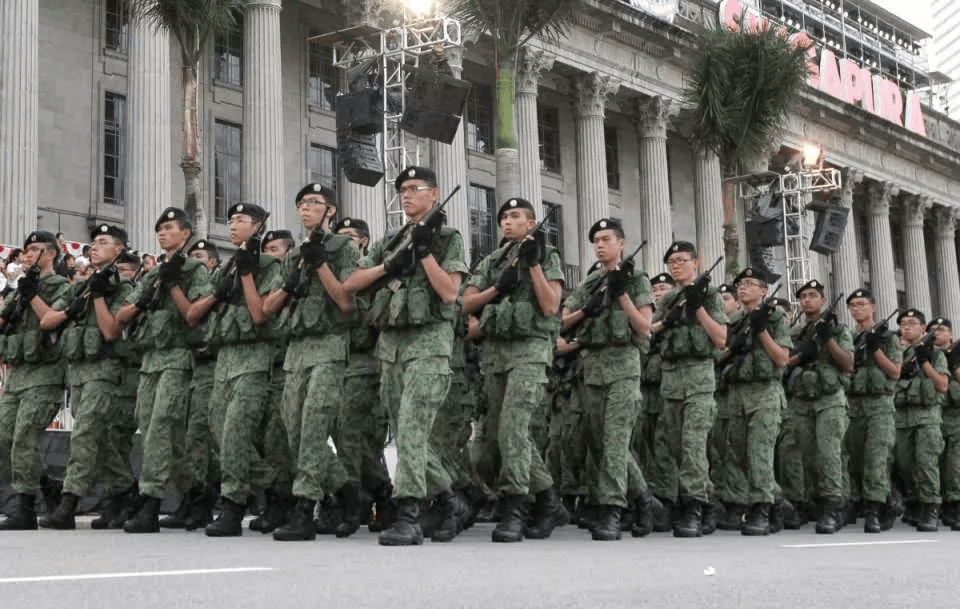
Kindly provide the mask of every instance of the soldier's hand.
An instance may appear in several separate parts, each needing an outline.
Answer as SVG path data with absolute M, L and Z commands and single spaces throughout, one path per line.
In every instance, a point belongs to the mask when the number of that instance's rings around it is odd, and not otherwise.
M 403 249 L 396 252 L 392 258 L 384 263 L 384 269 L 388 277 L 395 278 L 411 274 L 415 269 L 415 259 L 413 250 L 409 249 Z
M 302 269 L 293 269 L 287 276 L 284 285 L 282 289 L 289 294 L 295 294 L 298 290 L 301 281 Z
M 86 306 L 89 301 L 85 298 L 74 298 L 65 311 L 68 320 L 78 320 L 86 311 Z
M 519 283 L 519 275 L 518 270 L 514 267 L 508 267 L 503 270 L 497 278 L 496 289 L 499 294 L 506 295 L 512 293 Z
M 27 273 L 20 277 L 18 281 L 18 290 L 23 298 L 28 302 L 36 295 L 39 289 L 39 280 L 37 276 L 33 274 Z
M 102 297 L 108 294 L 113 286 L 111 286 L 111 275 L 104 269 L 95 273 L 88 279 L 87 286 L 91 297 L 94 298 Z
M 320 266 L 328 260 L 328 254 L 325 243 L 322 239 L 318 239 L 304 242 L 301 246 L 300 250 L 302 259 L 307 266 L 311 266 L 316 268 Z
M 241 248 L 236 253 L 236 267 L 237 271 L 240 276 L 248 275 L 254 273 L 259 264 L 259 259 L 258 252 L 256 251 L 245 248 Z
M 811 361 L 816 358 L 818 351 L 815 341 L 807 339 L 808 340 L 802 340 L 797 342 L 794 349 L 794 353 L 799 359 L 803 363 Z
M 866 337 L 865 344 L 867 353 L 872 354 L 879 350 L 881 348 L 883 341 L 883 335 L 873 331 L 869 331 Z
M 184 265 L 186 261 L 186 257 L 181 255 L 175 255 L 169 260 L 160 265 L 158 272 L 161 280 L 166 284 L 172 284 L 182 280 Z
M 831 323 L 830 320 L 824 319 L 816 322 L 816 325 L 814 330 L 816 338 L 822 343 L 826 343 L 833 335 L 835 324 Z
M 764 312 L 762 306 L 749 314 L 749 322 L 754 335 L 759 334 L 767 328 L 767 316 Z
M 608 288 L 611 298 L 617 298 L 625 292 L 630 276 L 628 272 L 623 269 L 610 271 L 607 277 Z
M 915 347 L 915 354 L 917 363 L 921 365 L 932 361 L 933 357 L 933 348 L 925 344 L 921 344 Z
M 418 225 L 412 227 L 411 239 L 417 259 L 421 259 L 425 258 L 431 254 L 431 250 L 435 242 L 437 233 L 434 227 L 430 225 Z
M 704 305 L 706 294 L 706 285 L 702 288 L 695 283 L 684 288 L 684 294 L 688 311 L 694 312 Z
M 603 314 L 604 310 L 606 309 L 605 304 L 605 298 L 603 293 L 597 290 L 586 303 L 583 308 L 584 313 L 587 318 L 596 318 Z
M 544 256 L 544 248 L 545 244 L 542 232 L 538 231 L 524 240 L 519 246 L 519 256 L 529 268 L 539 265 L 543 262 Z

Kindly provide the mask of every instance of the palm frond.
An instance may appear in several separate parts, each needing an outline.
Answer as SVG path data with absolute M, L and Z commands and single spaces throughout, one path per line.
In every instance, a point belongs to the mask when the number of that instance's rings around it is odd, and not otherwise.
M 165 29 L 177 40 L 185 64 L 195 65 L 213 40 L 218 36 L 229 33 L 239 26 L 244 4 L 241 0 L 129 0 L 135 9 L 134 14 L 138 14 L 156 27 Z
M 546 40 L 555 42 L 567 34 L 572 23 L 577 10 L 582 4 L 582 0 L 454 0 L 450 6 L 450 13 L 461 21 L 462 25 L 491 33 L 500 54 L 511 57 L 533 37 L 540 36 Z

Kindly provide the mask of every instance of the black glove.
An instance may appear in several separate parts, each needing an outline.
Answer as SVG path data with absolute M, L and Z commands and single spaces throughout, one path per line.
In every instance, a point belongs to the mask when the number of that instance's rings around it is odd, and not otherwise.
M 505 296 L 513 292 L 519 283 L 519 273 L 516 267 L 509 267 L 500 272 L 496 285 L 496 289 L 498 293 Z
M 184 265 L 186 261 L 186 257 L 182 255 L 175 255 L 169 260 L 161 264 L 158 271 L 160 279 L 165 283 L 169 285 L 177 282 L 182 278 Z
M 231 275 L 227 275 L 220 280 L 215 291 L 214 298 L 219 302 L 226 302 L 231 299 L 235 282 L 235 277 Z
M 436 239 L 436 229 L 430 225 L 421 225 L 417 224 L 412 227 L 411 237 L 413 246 L 417 259 L 423 259 L 430 255 Z
M 295 269 L 290 272 L 286 278 L 283 290 L 289 294 L 295 294 L 298 292 L 301 280 L 302 273 L 302 269 Z
M 826 343 L 833 335 L 837 320 L 833 314 L 818 321 L 815 330 L 815 337 L 823 343 Z
M 141 311 L 145 311 L 150 307 L 151 303 L 155 296 L 157 288 L 155 286 L 154 281 L 149 283 L 144 283 L 141 295 L 135 306 Z
M 920 366 L 921 364 L 931 362 L 933 355 L 933 348 L 925 344 L 917 345 L 914 350 L 917 362 Z
M 629 271 L 622 269 L 610 271 L 607 277 L 608 289 L 611 298 L 617 298 L 625 292 L 630 276 Z
M 585 304 L 583 308 L 584 313 L 587 318 L 596 318 L 603 314 L 606 308 L 605 305 L 604 293 L 598 290 L 590 298 Z
M 664 327 L 671 328 L 680 324 L 681 324 L 684 318 L 684 307 L 674 306 L 668 310 L 662 321 Z
M 248 275 L 254 273 L 259 265 L 259 255 L 258 251 L 247 248 L 241 248 L 236 253 L 236 264 L 237 273 L 241 276 Z
M 698 282 L 684 288 L 684 294 L 686 301 L 687 310 L 691 312 L 691 314 L 695 313 L 704 303 L 706 295 L 706 289 L 709 284 L 698 285 Z
M 34 274 L 27 273 L 18 279 L 18 290 L 23 298 L 28 302 L 36 295 L 39 289 L 39 278 Z
M 110 272 L 104 269 L 93 274 L 88 280 L 87 285 L 91 298 L 96 298 L 105 296 L 112 292 L 116 284 L 111 281 L 112 277 Z
M 811 361 L 817 357 L 818 349 L 815 341 L 807 339 L 808 340 L 802 340 L 797 342 L 794 349 L 794 354 L 799 357 L 800 362 L 803 363 Z
M 398 278 L 412 273 L 415 269 L 415 259 L 413 250 L 409 249 L 403 249 L 396 252 L 392 259 L 385 262 L 384 267 L 387 276 L 391 278 Z
M 879 350 L 883 343 L 883 335 L 877 332 L 871 331 L 866 336 L 865 344 L 867 353 L 872 354 Z
M 521 242 L 519 246 L 519 256 L 525 263 L 528 268 L 536 266 L 542 263 L 544 259 L 544 247 L 545 245 L 543 233 L 538 231 L 529 238 Z
M 767 328 L 768 317 L 764 310 L 763 305 L 749 314 L 749 322 L 754 335 L 758 335 Z
M 86 312 L 88 301 L 86 298 L 74 298 L 65 311 L 68 320 L 78 320 Z
M 317 268 L 328 260 L 328 254 L 324 240 L 322 238 L 309 241 L 303 243 L 300 250 L 302 259 L 306 265 Z

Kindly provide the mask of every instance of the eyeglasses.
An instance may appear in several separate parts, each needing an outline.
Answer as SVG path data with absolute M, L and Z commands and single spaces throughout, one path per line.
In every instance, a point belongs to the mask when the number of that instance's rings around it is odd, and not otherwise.
M 760 287 L 761 288 L 766 286 L 762 283 L 756 280 L 744 279 L 737 283 L 737 287 L 746 286 Z
M 691 258 L 670 258 L 666 261 L 668 266 L 677 266 L 688 263 L 692 262 L 694 260 Z
M 401 195 L 408 193 L 412 194 L 432 189 L 434 187 L 425 185 L 421 185 L 419 186 L 408 186 L 402 187 L 398 189 L 398 193 Z

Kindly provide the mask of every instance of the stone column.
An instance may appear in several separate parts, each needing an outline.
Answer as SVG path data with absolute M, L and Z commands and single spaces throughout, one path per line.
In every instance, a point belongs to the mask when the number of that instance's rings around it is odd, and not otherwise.
M 910 196 L 904 198 L 904 218 L 903 233 L 905 260 L 904 276 L 907 300 L 907 305 L 923 311 L 928 317 L 932 315 L 926 252 L 924 232 L 924 220 L 926 213 L 932 206 L 932 202 L 929 197 L 921 196 Z
M 243 200 L 261 205 L 271 213 L 270 224 L 274 226 L 288 226 L 286 216 L 290 207 L 284 194 L 284 153 L 280 16 L 281 0 L 249 0 L 245 17 L 243 111 L 244 116 L 242 186 Z
M 719 158 L 713 151 L 693 150 L 694 162 L 695 211 L 697 246 L 701 260 L 709 265 L 718 257 L 724 255 L 723 229 L 723 188 Z M 652 265 L 650 271 L 661 268 L 662 252 L 651 250 Z
M 38 84 L 39 80 L 38 57 L 38 0 L 3 0 L 0 4 L 0 99 L 0 243 L 21 246 L 29 232 L 37 228 L 38 180 L 39 155 L 38 148 Z
M 933 209 L 936 223 L 936 260 L 938 284 L 939 302 L 938 310 L 929 312 L 931 316 L 935 315 L 947 317 L 957 326 L 960 321 L 960 270 L 958 266 L 956 247 L 956 225 L 960 212 L 957 207 L 938 206 Z
M 644 251 L 645 269 L 652 273 L 659 273 L 663 266 L 661 259 L 673 240 L 668 160 L 667 155 L 667 130 L 670 121 L 676 113 L 676 108 L 671 100 L 656 96 L 638 101 L 637 106 L 637 128 L 640 147 L 640 200 L 642 228 L 648 243 Z
M 868 204 L 870 252 L 870 283 L 878 308 L 878 315 L 882 318 L 890 314 L 898 306 L 889 211 L 891 201 L 899 192 L 899 187 L 889 182 L 875 182 L 870 185 L 869 192 L 870 199 Z
M 543 51 L 525 48 L 519 54 L 516 74 L 515 105 L 516 120 L 520 158 L 520 196 L 531 202 L 539 219 L 543 218 L 541 164 L 539 153 L 539 138 L 537 108 L 538 86 L 542 71 L 548 71 L 552 68 L 555 58 Z M 498 202 L 506 201 L 513 194 L 497 192 Z
M 361 219 L 367 222 L 370 230 L 371 244 L 384 236 L 386 231 L 386 219 L 383 199 L 384 191 L 382 183 L 374 187 L 370 187 L 353 183 L 343 178 L 341 182 L 342 186 L 339 194 L 340 200 L 340 208 L 339 217 L 351 217 Z
M 471 247 L 470 216 L 467 199 L 468 182 L 466 149 L 464 137 L 464 122 L 462 117 L 451 145 L 430 139 L 430 154 L 433 168 L 437 175 L 440 187 L 440 200 L 444 199 L 459 184 L 462 189 L 450 200 L 445 208 L 448 225 L 458 230 L 463 238 L 465 252 L 469 261 Z M 455 78 L 461 78 L 463 50 L 460 48 L 447 50 L 447 62 Z
M 588 229 L 598 220 L 609 215 L 609 202 L 606 167 L 604 128 L 605 105 L 607 96 L 618 91 L 620 82 L 610 76 L 594 72 L 580 77 L 575 82 L 578 101 L 576 114 L 577 148 L 577 191 L 578 201 L 581 269 L 586 270 L 593 262 L 592 248 L 587 236 Z
M 158 252 L 154 224 L 164 208 L 171 205 L 172 171 L 171 137 L 171 103 L 170 42 L 167 30 L 157 28 L 151 23 L 134 14 L 131 21 L 128 88 L 129 125 L 128 134 L 128 189 L 125 205 L 125 222 L 132 247 L 149 252 Z
M 850 210 L 844 233 L 837 250 L 831 257 L 833 279 L 832 286 L 832 299 L 843 293 L 845 298 L 851 293 L 860 287 L 860 258 L 858 254 L 853 213 L 853 204 L 854 192 L 857 186 L 863 179 L 864 175 L 862 171 L 851 167 L 842 169 L 842 185 L 839 200 L 840 204 Z M 845 306 L 841 303 L 836 310 L 841 322 L 850 325 L 852 321 Z

